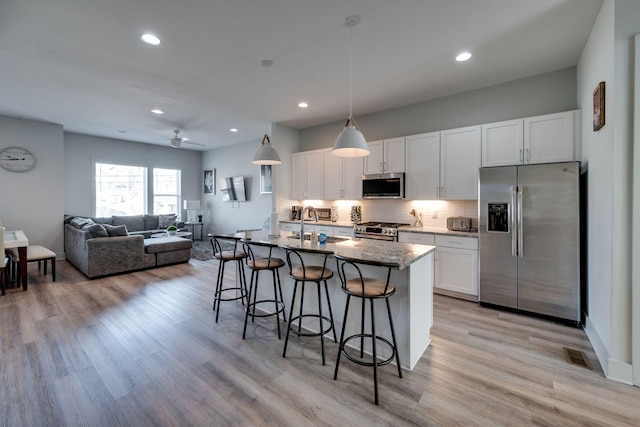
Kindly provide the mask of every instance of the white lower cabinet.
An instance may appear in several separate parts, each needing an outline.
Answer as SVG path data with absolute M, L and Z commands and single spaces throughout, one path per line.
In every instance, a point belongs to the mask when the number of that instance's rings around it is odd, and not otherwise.
M 398 241 L 402 243 L 413 243 L 429 245 L 435 245 L 435 236 L 432 234 L 423 233 L 403 232 L 398 232 Z
M 298 223 L 287 223 L 281 222 L 280 225 L 280 231 L 286 231 L 295 232 L 300 230 L 300 224 Z
M 337 226 L 333 227 L 335 236 L 348 237 L 354 237 L 354 232 L 353 227 L 340 227 Z
M 478 238 L 472 238 L 441 235 L 437 235 L 435 239 L 436 250 L 435 265 L 435 278 L 434 285 L 437 290 L 451 291 L 456 293 L 468 295 L 473 300 L 477 300 L 478 290 Z

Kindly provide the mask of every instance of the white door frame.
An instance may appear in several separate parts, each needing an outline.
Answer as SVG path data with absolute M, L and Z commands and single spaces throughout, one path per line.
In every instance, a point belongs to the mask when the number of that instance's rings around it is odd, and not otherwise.
M 631 246 L 632 252 L 631 264 L 632 263 L 631 279 L 632 293 L 632 323 L 631 327 L 632 339 L 632 378 L 634 386 L 640 386 L 640 264 L 638 261 L 640 258 L 640 226 L 632 226 Z M 640 34 L 636 34 L 634 38 L 634 57 L 634 87 L 633 136 L 633 167 L 632 190 L 632 218 L 640 218 Z

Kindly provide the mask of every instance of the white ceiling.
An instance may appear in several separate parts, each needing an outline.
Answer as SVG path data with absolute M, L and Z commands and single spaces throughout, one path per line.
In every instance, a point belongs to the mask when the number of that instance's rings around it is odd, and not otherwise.
M 356 13 L 362 20 L 352 31 L 353 59 L 353 109 L 356 116 L 487 86 L 576 65 L 603 0 L 151 0 L 0 0 L 0 114 L 63 124 L 65 131 L 150 143 L 168 145 L 169 140 L 153 134 L 172 136 L 172 128 L 184 129 L 183 135 L 206 146 L 182 146 L 191 149 L 208 149 L 261 138 L 269 120 L 299 129 L 348 118 L 349 29 L 343 25 L 346 17 Z M 157 48 L 139 41 L 142 32 L 153 32 L 163 40 Z M 454 56 L 465 49 L 473 53 L 471 61 L 456 63 Z M 267 75 L 260 62 L 265 58 L 274 62 Z M 296 106 L 302 99 L 311 105 L 305 111 Z M 151 114 L 152 107 L 166 111 L 162 117 Z M 232 126 L 241 130 L 234 134 L 228 131 Z

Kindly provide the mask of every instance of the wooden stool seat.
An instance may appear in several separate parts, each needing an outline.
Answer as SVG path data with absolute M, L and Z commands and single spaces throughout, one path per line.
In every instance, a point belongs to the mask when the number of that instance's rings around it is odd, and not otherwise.
M 56 253 L 40 245 L 29 245 L 27 248 L 27 257 L 26 262 L 38 262 L 38 269 L 41 269 L 41 262 L 44 261 L 44 274 L 47 275 L 47 267 L 48 261 L 51 261 L 51 268 L 53 281 L 56 281 L 55 264 Z M 7 250 L 7 252 L 16 266 L 17 267 L 21 261 L 19 255 L 17 248 L 12 248 Z M 16 281 L 17 285 L 20 285 L 20 276 L 18 273 Z

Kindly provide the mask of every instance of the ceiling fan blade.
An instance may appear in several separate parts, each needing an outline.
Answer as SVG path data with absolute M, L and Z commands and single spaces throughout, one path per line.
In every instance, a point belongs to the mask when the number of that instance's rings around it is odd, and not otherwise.
M 201 143 L 194 142 L 184 139 L 183 138 L 182 143 L 194 145 L 199 146 L 205 147 L 205 144 L 201 144 Z
M 156 134 L 155 133 L 151 133 L 152 136 L 159 138 L 167 139 L 171 139 L 174 138 L 169 136 Z

